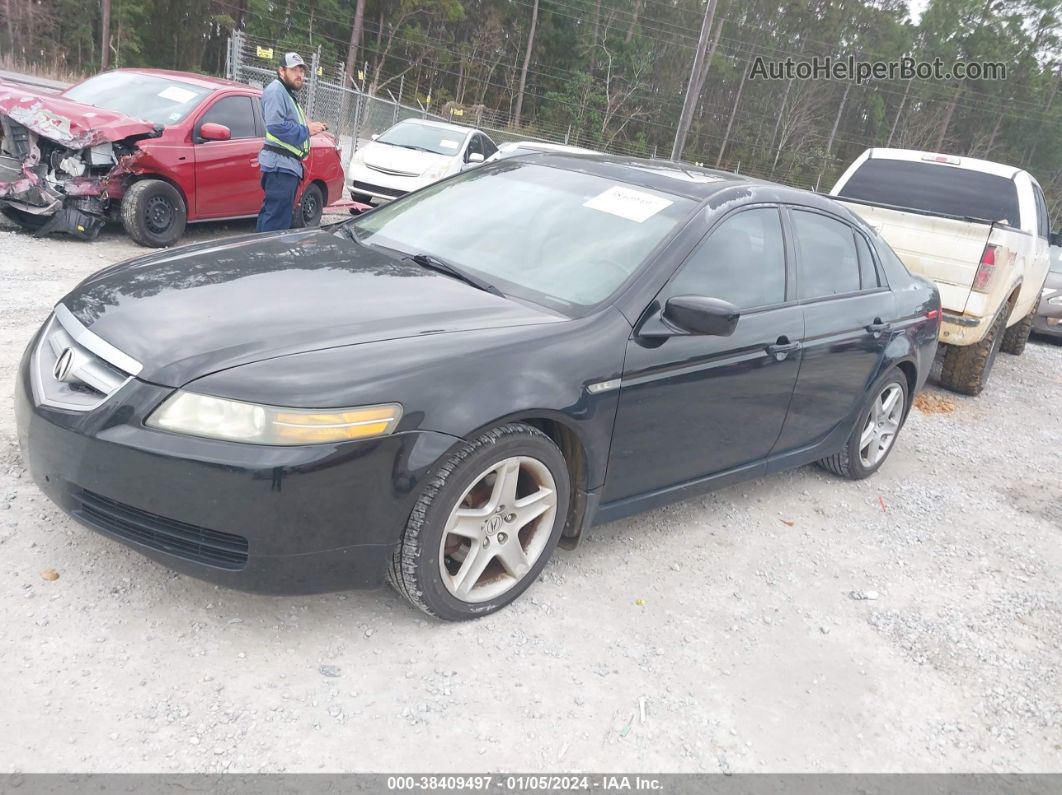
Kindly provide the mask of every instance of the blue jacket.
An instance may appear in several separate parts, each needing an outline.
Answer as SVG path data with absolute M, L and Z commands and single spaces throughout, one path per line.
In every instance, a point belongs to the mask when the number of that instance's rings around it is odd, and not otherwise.
M 301 147 L 309 138 L 309 128 L 300 122 L 294 99 L 286 87 L 278 78 L 264 88 L 261 100 L 266 130 L 277 138 L 296 147 Z M 285 171 L 301 178 L 303 173 L 302 164 L 296 157 L 270 149 L 263 149 L 259 155 L 259 162 L 262 172 Z

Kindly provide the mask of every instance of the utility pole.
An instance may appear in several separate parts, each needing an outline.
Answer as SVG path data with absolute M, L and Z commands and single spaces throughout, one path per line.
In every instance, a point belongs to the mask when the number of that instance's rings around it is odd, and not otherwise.
M 110 0 L 102 0 L 101 41 L 101 71 L 105 70 L 109 67 L 110 44 Z
M 701 87 L 702 67 L 709 41 L 709 36 L 716 8 L 716 0 L 708 0 L 701 28 L 700 35 L 687 86 L 684 103 L 674 141 L 671 160 L 681 160 L 687 134 L 692 120 L 693 113 L 697 104 Z

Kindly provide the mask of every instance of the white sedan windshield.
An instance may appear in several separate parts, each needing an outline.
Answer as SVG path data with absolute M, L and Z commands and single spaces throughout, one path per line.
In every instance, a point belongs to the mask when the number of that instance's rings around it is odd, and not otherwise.
M 506 292 L 533 300 L 575 308 L 593 306 L 609 296 L 636 271 L 653 249 L 693 211 L 694 201 L 593 175 L 507 159 L 493 168 L 477 170 L 427 188 L 369 213 L 353 223 L 360 240 L 367 245 L 380 245 L 411 254 L 423 253 L 440 257 L 469 270 Z
M 467 133 L 444 129 L 436 126 L 407 121 L 394 126 L 376 139 L 379 143 L 452 156 L 459 153 Z

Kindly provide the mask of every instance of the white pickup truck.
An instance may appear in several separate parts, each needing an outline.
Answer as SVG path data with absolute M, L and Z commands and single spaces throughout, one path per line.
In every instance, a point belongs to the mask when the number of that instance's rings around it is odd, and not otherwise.
M 912 272 L 934 281 L 941 295 L 943 315 L 940 338 L 944 358 L 941 379 L 946 388 L 975 396 L 983 390 L 999 349 L 1019 356 L 1025 347 L 1048 269 L 1050 232 L 1047 206 L 1040 186 L 1028 172 L 994 162 L 919 151 L 881 148 L 867 150 L 849 167 L 829 193 L 876 228 Z

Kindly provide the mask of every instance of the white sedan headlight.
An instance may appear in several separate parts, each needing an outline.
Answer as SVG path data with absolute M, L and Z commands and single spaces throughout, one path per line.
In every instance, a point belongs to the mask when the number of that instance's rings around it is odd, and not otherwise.
M 326 409 L 283 408 L 209 396 L 178 389 L 145 422 L 150 427 L 197 436 L 238 442 L 271 445 L 297 445 L 355 440 L 387 435 L 393 432 L 402 416 L 402 406 L 394 403 L 352 408 Z
M 446 177 L 451 167 L 451 162 L 444 162 L 434 167 L 429 169 L 422 173 L 422 177 L 428 180 L 434 181 Z
M 1048 301 L 1049 305 L 1062 306 L 1062 293 L 1060 293 L 1049 299 Z

